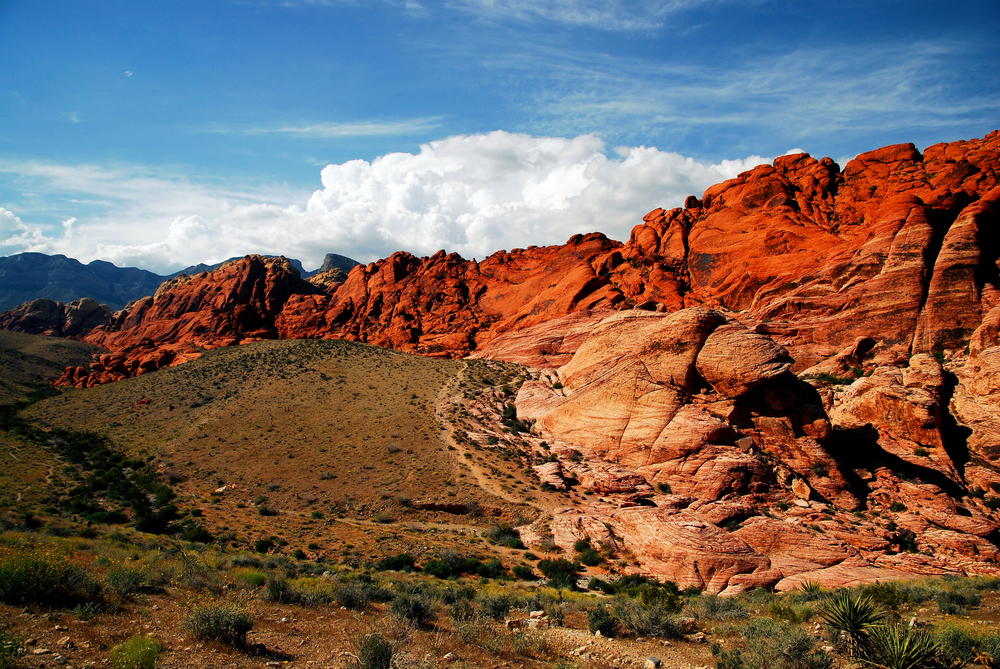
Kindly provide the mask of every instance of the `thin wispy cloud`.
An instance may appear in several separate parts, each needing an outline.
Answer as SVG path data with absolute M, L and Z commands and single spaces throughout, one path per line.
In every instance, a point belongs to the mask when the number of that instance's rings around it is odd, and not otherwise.
M 401 120 L 403 121 L 337 123 L 333 122 L 265 127 L 253 127 L 243 128 L 240 132 L 249 135 L 279 134 L 309 138 L 373 137 L 378 136 L 401 136 L 422 134 L 440 127 L 441 119 L 436 117 Z
M 1000 92 L 986 89 L 971 97 L 950 94 L 957 85 L 955 61 L 982 46 L 949 40 L 872 47 L 863 53 L 835 51 L 831 49 L 797 49 L 787 54 L 750 58 L 724 68 L 705 65 L 660 64 L 642 59 L 575 53 L 524 44 L 519 50 L 483 62 L 486 67 L 501 72 L 518 72 L 518 90 L 532 90 L 521 104 L 535 126 L 551 133 L 599 132 L 607 128 L 629 127 L 628 141 L 650 136 L 675 137 L 697 133 L 722 139 L 776 136 L 794 142 L 842 133 L 860 133 L 877 127 L 885 132 L 993 122 L 1000 113 Z

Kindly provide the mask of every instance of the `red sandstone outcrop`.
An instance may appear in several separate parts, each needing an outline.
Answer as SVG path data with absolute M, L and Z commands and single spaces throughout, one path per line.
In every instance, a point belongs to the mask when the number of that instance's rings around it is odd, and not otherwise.
M 319 292 L 319 288 L 301 279 L 298 272 L 286 259 L 249 256 L 225 264 L 213 272 L 192 276 L 181 275 L 162 285 L 155 295 L 136 302 L 117 314 L 104 326 L 83 334 L 82 339 L 109 349 L 113 353 L 103 356 L 88 369 L 69 369 L 57 383 L 85 387 L 141 374 L 197 357 L 204 349 L 278 337 L 275 320 L 292 294 Z
M 794 589 L 807 579 L 832 586 L 925 573 L 987 573 L 996 569 L 1000 525 L 990 509 L 971 495 L 963 477 L 968 451 L 955 446 L 947 424 L 948 375 L 934 356 L 913 355 L 904 366 L 878 366 L 871 375 L 830 394 L 835 408 L 828 419 L 816 389 L 787 372 L 792 362 L 784 349 L 719 312 L 696 308 L 669 314 L 633 311 L 615 313 L 593 326 L 568 363 L 524 383 L 517 397 L 518 416 L 551 446 L 543 453 L 557 460 L 535 467 L 547 483 L 559 488 L 580 487 L 598 495 L 548 521 L 554 543 L 568 551 L 589 527 L 606 526 L 648 573 L 715 592 L 733 593 L 760 586 Z M 983 463 L 970 471 L 992 494 L 1000 493 L 1000 473 Z M 877 347 L 860 339 L 843 351 L 838 364 L 863 361 Z M 675 540 L 676 519 L 700 523 L 701 532 Z M 583 471 L 612 475 L 613 485 L 596 485 Z M 739 542 L 724 546 L 717 541 L 729 527 Z M 551 339 L 558 333 L 551 325 L 533 330 Z M 541 531 L 528 528 L 526 542 L 538 541 Z M 894 553 L 906 554 L 887 563 L 882 557 Z M 914 550 L 937 555 L 931 563 Z M 993 342 L 988 333 L 979 337 L 987 346 Z M 660 486 L 668 495 L 653 494 Z

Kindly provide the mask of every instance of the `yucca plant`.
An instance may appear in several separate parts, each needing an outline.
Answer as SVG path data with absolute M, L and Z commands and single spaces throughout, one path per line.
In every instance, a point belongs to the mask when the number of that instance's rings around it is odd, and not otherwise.
M 847 635 L 852 653 L 857 655 L 858 649 L 864 646 L 875 629 L 881 626 L 886 616 L 886 612 L 869 597 L 848 591 L 843 591 L 821 606 L 819 612 L 822 618 L 833 628 Z
M 865 665 L 879 669 L 922 669 L 935 666 L 940 647 L 925 633 L 912 627 L 897 625 L 878 625 L 870 630 L 866 642 L 858 647 L 856 657 Z

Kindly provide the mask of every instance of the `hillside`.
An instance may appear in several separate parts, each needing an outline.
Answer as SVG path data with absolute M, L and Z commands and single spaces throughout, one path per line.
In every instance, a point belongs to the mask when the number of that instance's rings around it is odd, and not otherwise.
M 91 298 L 116 310 L 140 297 L 153 294 L 165 278 L 149 271 L 135 268 L 120 268 L 108 262 L 96 260 L 84 265 L 77 260 L 60 255 L 48 255 L 40 253 L 22 253 L 0 258 L 0 310 L 11 309 L 23 303 L 42 298 L 66 303 L 83 298 Z

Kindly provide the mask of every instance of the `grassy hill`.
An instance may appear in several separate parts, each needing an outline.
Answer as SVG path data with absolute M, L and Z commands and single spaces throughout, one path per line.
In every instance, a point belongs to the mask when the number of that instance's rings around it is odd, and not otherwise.
M 264 341 L 244 346 L 211 350 L 194 362 L 136 378 L 81 391 L 71 389 L 36 403 L 22 415 L 38 424 L 106 435 L 130 457 L 147 460 L 178 495 L 176 504 L 204 524 L 212 534 L 229 537 L 233 545 L 251 547 L 259 541 L 272 542 L 276 552 L 306 551 L 308 555 L 364 560 L 404 551 L 424 556 L 442 545 L 464 545 L 474 528 L 536 514 L 528 500 L 504 492 L 529 487 L 522 464 L 496 454 L 462 457 L 449 435 L 449 424 L 434 410 L 452 394 L 473 395 L 486 388 L 511 384 L 524 373 L 514 365 L 482 361 L 469 362 L 429 359 L 344 340 Z M 501 486 L 488 480 L 495 476 L 509 482 Z M 428 541 L 426 527 L 441 535 Z

